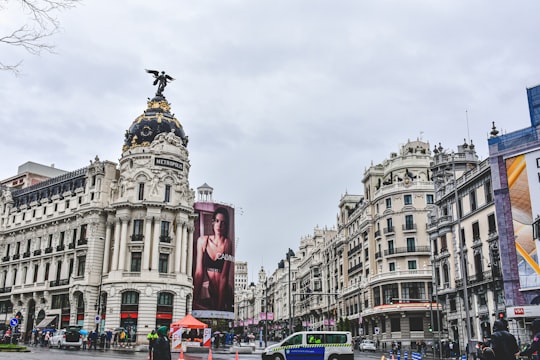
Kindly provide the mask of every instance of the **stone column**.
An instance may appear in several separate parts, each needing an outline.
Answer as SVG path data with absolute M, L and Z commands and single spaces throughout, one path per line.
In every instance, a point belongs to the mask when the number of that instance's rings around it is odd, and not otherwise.
M 120 242 L 120 241 L 121 219 L 120 221 L 119 217 L 117 220 L 116 218 L 116 223 L 114 237 L 114 244 L 112 262 L 111 271 L 119 270 L 118 269 L 119 260 Z
M 182 228 L 182 238 L 181 259 L 181 273 L 187 274 L 187 267 L 188 259 L 187 255 L 188 249 L 188 224 L 184 221 Z
M 159 257 L 160 229 L 161 231 L 160 225 L 160 221 L 158 218 L 156 221 L 155 219 L 154 230 L 154 234 L 152 240 L 152 253 L 151 257 L 152 259 L 151 266 L 151 270 L 156 271 L 158 271 Z
M 188 225 L 186 231 L 186 235 L 188 247 L 188 250 L 186 255 L 187 259 L 187 275 L 191 275 L 192 264 L 193 260 L 193 226 Z
M 182 252 L 181 252 L 183 244 L 183 233 L 184 223 L 180 223 L 179 225 L 177 220 L 176 225 L 177 223 L 177 227 L 175 230 L 176 237 L 175 246 L 175 254 L 174 267 L 175 265 L 174 272 L 176 273 L 180 273 L 181 269 L 181 256 Z
M 152 244 L 152 231 L 153 217 L 146 217 L 145 226 L 144 245 L 142 257 L 142 270 L 148 271 L 150 267 L 151 248 Z
M 119 261 L 118 265 L 118 269 L 121 271 L 125 271 L 126 252 L 127 246 L 127 235 L 129 218 L 123 218 L 121 219 L 122 225 L 121 231 L 120 246 Z
M 113 223 L 111 222 L 107 222 L 106 234 L 105 235 L 104 254 L 102 273 L 108 273 L 109 267 L 110 254 L 111 240 L 111 235 Z

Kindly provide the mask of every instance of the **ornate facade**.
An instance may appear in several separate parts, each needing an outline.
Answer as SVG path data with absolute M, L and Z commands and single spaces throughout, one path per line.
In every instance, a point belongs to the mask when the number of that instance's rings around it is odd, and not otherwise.
M 118 164 L 96 158 L 86 167 L 23 188 L 3 187 L 0 203 L 0 317 L 8 318 L 20 312 L 21 330 L 25 334 L 35 327 L 80 325 L 87 329 L 97 328 L 101 330 L 122 327 L 128 329 L 140 339 L 157 326 L 170 323 L 188 313 L 191 305 L 192 283 L 191 277 L 193 244 L 194 192 L 189 186 L 188 178 L 190 165 L 187 147 L 188 139 L 180 123 L 170 112 L 170 105 L 160 93 L 147 102 L 147 108 L 126 131 L 122 155 Z

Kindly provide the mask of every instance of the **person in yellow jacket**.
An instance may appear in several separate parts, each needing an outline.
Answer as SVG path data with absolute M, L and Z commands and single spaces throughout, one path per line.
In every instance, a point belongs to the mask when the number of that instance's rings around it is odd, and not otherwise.
M 151 330 L 153 331 L 147 335 L 147 338 L 149 342 L 149 351 L 148 360 L 152 360 L 153 349 L 157 338 L 159 337 L 155 330 Z

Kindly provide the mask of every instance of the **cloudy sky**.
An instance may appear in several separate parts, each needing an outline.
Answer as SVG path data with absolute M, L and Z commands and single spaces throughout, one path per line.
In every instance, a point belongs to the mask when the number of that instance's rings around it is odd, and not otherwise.
M 290 247 L 296 249 L 302 236 L 312 234 L 314 227 L 335 226 L 339 199 L 344 192 L 362 194 L 361 179 L 366 166 L 383 161 L 409 139 L 420 139 L 451 149 L 468 137 L 474 142 L 481 158 L 488 157 L 487 139 L 493 120 L 504 133 L 530 125 L 525 88 L 540 84 L 539 1 L 458 0 L 362 1 L 274 0 L 120 1 L 88 0 L 71 10 L 57 14 L 62 30 L 48 41 L 56 46 L 56 54 L 29 55 L 22 49 L 0 44 L 0 62 L 8 65 L 22 61 L 20 76 L 0 71 L 0 179 L 15 175 L 19 165 L 29 160 L 72 171 L 87 165 L 95 156 L 116 162 L 120 156 L 125 131 L 146 106 L 146 99 L 155 93 L 150 75 L 143 72 L 145 68 L 164 70 L 176 79 L 164 92 L 188 136 L 191 165 L 190 184 L 194 189 L 206 182 L 214 188 L 214 199 L 236 206 L 237 260 L 249 261 L 250 279 L 256 282 L 256 273 L 262 265 L 271 273 Z M 11 0 L 0 13 L 0 37 L 29 20 Z

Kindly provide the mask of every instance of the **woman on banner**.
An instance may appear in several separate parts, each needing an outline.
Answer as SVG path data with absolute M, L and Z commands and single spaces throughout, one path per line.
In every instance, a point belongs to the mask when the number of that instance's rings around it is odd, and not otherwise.
M 214 212 L 212 218 L 212 225 L 213 235 L 203 235 L 197 240 L 196 247 L 196 256 L 194 276 L 194 309 L 201 310 L 233 311 L 232 306 L 232 288 L 230 284 L 229 275 L 234 261 L 232 241 L 227 237 L 229 233 L 229 213 L 224 207 L 218 207 Z

